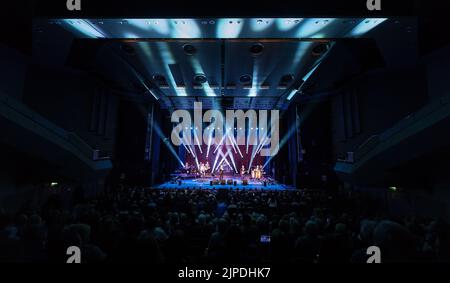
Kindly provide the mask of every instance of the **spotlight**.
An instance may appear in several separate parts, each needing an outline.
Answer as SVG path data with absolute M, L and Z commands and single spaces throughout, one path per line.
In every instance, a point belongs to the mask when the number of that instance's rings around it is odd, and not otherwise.
M 252 76 L 247 74 L 243 75 L 241 75 L 239 80 L 241 80 L 239 81 L 243 84 L 247 84 L 251 82 L 252 80 Z
M 255 44 L 251 46 L 249 52 L 250 50 L 250 52 L 253 56 L 257 56 L 261 54 L 263 52 L 264 48 L 264 46 L 262 44 L 258 43 L 256 44 Z
M 207 79 L 205 75 L 203 74 L 196 74 L 194 77 L 194 81 L 197 83 L 202 84 L 207 82 Z
M 185 44 L 183 45 L 183 49 L 185 53 L 185 54 L 189 55 L 193 55 L 195 54 L 197 50 L 196 49 L 193 45 L 189 44 Z
M 319 56 L 326 52 L 327 51 L 329 47 L 328 43 L 320 43 L 313 47 L 312 51 L 312 55 L 315 56 Z

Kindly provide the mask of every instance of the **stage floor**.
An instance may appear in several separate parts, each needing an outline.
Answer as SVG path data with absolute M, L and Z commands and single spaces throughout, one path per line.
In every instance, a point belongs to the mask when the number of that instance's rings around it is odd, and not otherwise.
M 158 189 L 233 189 L 252 190 L 256 189 L 267 190 L 291 190 L 296 189 L 292 186 L 270 182 L 269 181 L 265 187 L 263 181 L 253 180 L 249 180 L 248 185 L 243 185 L 241 178 L 231 177 L 226 177 L 225 180 L 231 179 L 236 182 L 236 185 L 233 184 L 229 185 L 211 185 L 210 182 L 214 178 L 189 178 L 180 180 L 181 182 L 181 186 L 178 182 L 167 182 L 155 187 Z

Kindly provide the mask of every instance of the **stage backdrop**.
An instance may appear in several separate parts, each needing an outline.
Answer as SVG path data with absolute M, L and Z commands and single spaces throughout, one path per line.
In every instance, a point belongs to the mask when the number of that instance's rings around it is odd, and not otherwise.
M 240 172 L 242 164 L 247 171 L 250 163 L 253 168 L 259 165 L 263 165 L 267 161 L 266 157 L 260 156 L 260 153 L 254 155 L 253 162 L 251 158 L 257 146 L 248 145 L 248 150 L 246 145 L 239 146 L 240 154 L 237 148 L 233 150 L 233 146 L 221 145 L 218 149 L 216 145 L 211 145 L 207 157 L 208 145 L 203 145 L 199 147 L 197 144 L 195 147 L 195 154 L 197 157 L 198 164 L 209 162 L 211 169 L 216 162 L 216 168 L 222 160 L 226 156 L 224 161 L 222 162 L 225 171 L 234 172 L 236 167 L 238 173 Z M 190 166 L 197 166 L 196 160 L 192 154 L 188 152 L 184 146 L 180 146 L 180 156 L 184 163 L 188 162 Z M 269 167 L 268 165 L 264 171 L 268 172 Z M 191 152 L 194 146 L 190 146 L 189 149 Z M 232 164 L 234 159 L 234 165 Z

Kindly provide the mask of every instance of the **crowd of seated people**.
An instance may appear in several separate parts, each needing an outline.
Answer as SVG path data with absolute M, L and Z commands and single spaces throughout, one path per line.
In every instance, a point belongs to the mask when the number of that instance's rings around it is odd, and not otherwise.
M 303 190 L 272 191 L 266 190 L 197 190 L 133 188 L 120 187 L 93 197 L 80 200 L 65 208 L 57 195 L 51 197 L 43 207 L 36 211 L 24 210 L 12 215 L 0 212 L 0 262 L 66 262 L 66 247 L 75 245 L 81 248 L 82 262 L 95 263 L 200 263 L 204 262 L 233 263 L 271 262 L 276 263 L 364 263 L 367 259 L 366 248 L 373 245 L 380 247 L 383 262 L 416 261 L 420 262 L 449 261 L 449 226 L 439 221 L 417 217 L 400 219 L 378 212 L 376 206 L 359 194 L 341 191 Z

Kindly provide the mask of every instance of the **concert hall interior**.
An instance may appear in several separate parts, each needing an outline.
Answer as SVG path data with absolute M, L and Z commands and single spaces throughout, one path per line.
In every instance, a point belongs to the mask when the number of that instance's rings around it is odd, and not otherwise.
M 219 15 L 208 17 L 196 14 L 164 13 L 159 10 L 140 17 L 33 18 L 29 48 L 16 41 L 0 43 L 0 233 L 0 262 L 65 262 L 65 245 L 75 243 L 82 248 L 88 262 L 342 262 L 366 262 L 365 249 L 373 245 L 381 247 L 384 261 L 448 262 L 450 255 L 450 158 L 450 35 L 445 20 L 426 17 L 343 17 Z

